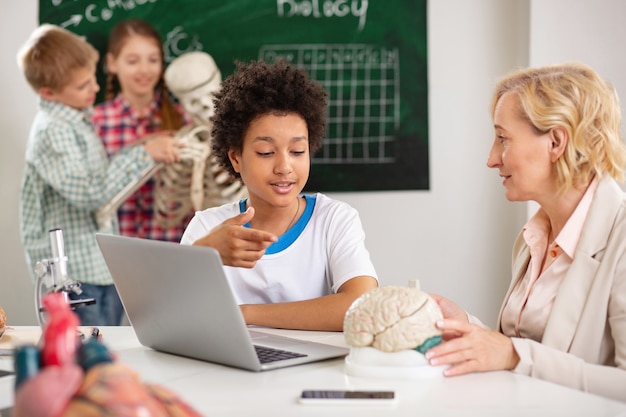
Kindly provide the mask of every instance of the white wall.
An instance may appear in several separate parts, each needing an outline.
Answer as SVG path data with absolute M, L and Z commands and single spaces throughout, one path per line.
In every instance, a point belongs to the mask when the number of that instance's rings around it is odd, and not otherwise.
M 18 208 L 19 188 L 24 159 L 25 145 L 30 124 L 35 114 L 35 96 L 26 83 L 17 66 L 16 55 L 19 47 L 27 38 L 37 24 L 38 2 L 34 0 L 16 1 L 0 0 L 0 54 L 3 58 L 0 67 L 0 126 L 3 133 L 0 142 L 0 227 L 0 305 L 6 310 L 9 325 L 36 324 L 33 285 L 29 277 L 23 250 L 19 238 Z
M 417 191 L 332 194 L 354 205 L 360 212 L 367 235 L 367 243 L 383 284 L 405 285 L 409 279 L 419 279 L 423 289 L 443 294 L 457 301 L 490 324 L 494 324 L 501 299 L 510 278 L 510 252 L 513 239 L 526 218 L 526 204 L 505 201 L 498 174 L 484 166 L 493 135 L 488 107 L 492 88 L 496 79 L 516 67 L 559 60 L 563 51 L 578 49 L 575 45 L 583 45 L 589 56 L 581 56 L 594 66 L 602 55 L 606 75 L 616 59 L 623 60 L 613 31 L 622 32 L 620 17 L 625 15 L 626 1 L 594 0 L 592 10 L 586 10 L 587 0 L 435 0 L 428 3 L 428 26 L 431 190 Z M 33 289 L 27 272 L 19 238 L 17 204 L 26 138 L 35 109 L 35 96 L 28 88 L 17 68 L 14 57 L 19 46 L 37 24 L 37 0 L 26 0 L 15 2 L 1 0 L 0 50 L 5 58 L 0 69 L 0 120 L 4 132 L 0 155 L 0 194 L 5 202 L 0 207 L 0 261 L 3 265 L 0 304 L 7 310 L 10 325 L 35 324 Z M 557 38 L 555 32 L 565 27 L 586 42 L 574 42 L 576 37 Z
M 383 283 L 405 284 L 409 279 L 419 279 L 424 290 L 442 293 L 456 300 L 490 324 L 494 324 L 501 299 L 510 278 L 510 251 L 513 239 L 523 221 L 524 205 L 508 203 L 504 198 L 499 176 L 484 165 L 493 135 L 488 106 L 495 79 L 512 68 L 526 63 L 528 19 L 528 3 L 524 1 L 494 1 L 437 0 L 429 2 L 428 25 L 431 190 L 426 192 L 365 193 L 336 195 L 359 208 L 368 236 L 368 245 Z
M 626 121 L 626 54 L 623 48 L 626 37 L 626 26 L 623 19 L 626 14 L 626 2 L 619 0 L 588 1 L 584 0 L 553 0 L 547 1 L 533 0 L 531 8 L 530 65 L 536 66 L 569 61 L 581 61 L 591 66 L 604 78 L 613 84 L 621 98 L 622 110 L 622 119 Z M 626 131 L 623 125 L 622 134 Z
M 626 56 L 620 48 L 626 38 L 626 29 L 622 17 L 626 15 L 626 2 L 619 0 L 604 0 L 597 2 L 582 0 L 553 0 L 547 1 L 533 0 L 530 10 L 531 20 L 529 50 L 529 65 L 536 66 L 573 61 L 579 61 L 590 65 L 604 78 L 613 84 L 622 100 L 622 119 L 626 121 L 626 105 L 624 101 L 626 97 Z M 528 208 L 528 216 L 532 215 L 538 207 L 536 203 L 529 203 Z M 622 136 L 626 130 L 623 125 Z

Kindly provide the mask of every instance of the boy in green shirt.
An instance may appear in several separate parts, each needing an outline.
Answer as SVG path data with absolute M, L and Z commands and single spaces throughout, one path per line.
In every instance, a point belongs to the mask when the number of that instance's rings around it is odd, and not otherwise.
M 118 234 L 117 218 L 109 224 L 99 225 L 93 212 L 112 198 L 129 183 L 141 177 L 142 173 L 155 161 L 169 163 L 178 160 L 177 144 L 170 135 L 156 136 L 142 145 L 130 147 L 109 160 L 99 137 L 95 134 L 90 121 L 90 111 L 99 90 L 95 75 L 99 53 L 84 39 L 60 27 L 44 24 L 35 30 L 18 53 L 18 62 L 28 83 L 38 95 L 38 111 L 32 124 L 26 150 L 26 164 L 20 193 L 20 234 L 32 275 L 38 261 L 52 258 L 49 230 L 62 228 L 68 261 L 68 277 L 81 282 L 82 293 L 79 298 L 95 298 L 95 305 L 75 309 L 83 325 L 118 325 L 124 311 L 95 238 L 95 232 Z

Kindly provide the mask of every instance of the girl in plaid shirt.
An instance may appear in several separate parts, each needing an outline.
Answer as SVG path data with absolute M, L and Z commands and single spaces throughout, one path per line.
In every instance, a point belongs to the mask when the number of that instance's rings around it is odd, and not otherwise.
M 191 120 L 171 100 L 163 79 L 164 65 L 164 56 L 161 37 L 155 29 L 145 21 L 137 19 L 130 19 L 119 23 L 113 29 L 109 38 L 106 65 L 107 75 L 105 101 L 94 108 L 92 119 L 96 132 L 102 139 L 107 153 L 111 156 L 127 146 L 136 144 L 154 135 L 170 135 Z M 121 235 L 158 240 L 179 242 L 185 228 L 192 216 L 192 211 L 180 224 L 166 229 L 158 223 L 154 211 L 154 180 L 150 179 L 120 206 L 118 214 Z

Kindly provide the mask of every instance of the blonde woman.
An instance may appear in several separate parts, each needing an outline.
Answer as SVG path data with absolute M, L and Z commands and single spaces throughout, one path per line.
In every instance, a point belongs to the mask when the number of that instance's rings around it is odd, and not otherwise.
M 492 103 L 495 137 L 487 162 L 502 177 L 506 198 L 511 201 L 535 201 L 541 206 L 520 232 L 513 249 L 512 280 L 501 309 L 496 331 L 485 329 L 451 301 L 437 297 L 446 317 L 438 326 L 445 331 L 447 341 L 426 353 L 432 365 L 451 364 L 444 374 L 450 376 L 479 371 L 508 370 L 626 402 L 626 197 L 617 183 L 622 181 L 626 154 L 620 135 L 621 114 L 618 99 L 613 89 L 592 69 L 577 62 L 518 71 L 504 78 L 497 84 Z

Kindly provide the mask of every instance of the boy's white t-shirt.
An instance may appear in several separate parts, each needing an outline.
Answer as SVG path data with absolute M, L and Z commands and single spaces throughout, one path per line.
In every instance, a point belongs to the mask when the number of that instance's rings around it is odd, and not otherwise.
M 318 193 L 305 196 L 307 203 L 304 212 L 296 223 L 270 247 L 253 268 L 231 267 L 225 266 L 226 274 L 238 304 L 258 304 L 297 301 L 311 299 L 334 293 L 349 279 L 359 276 L 370 276 L 378 279 L 364 242 L 365 236 L 357 210 L 347 204 Z M 245 208 L 245 200 L 197 212 L 182 236 L 181 243 L 190 245 L 225 220 L 241 213 Z

